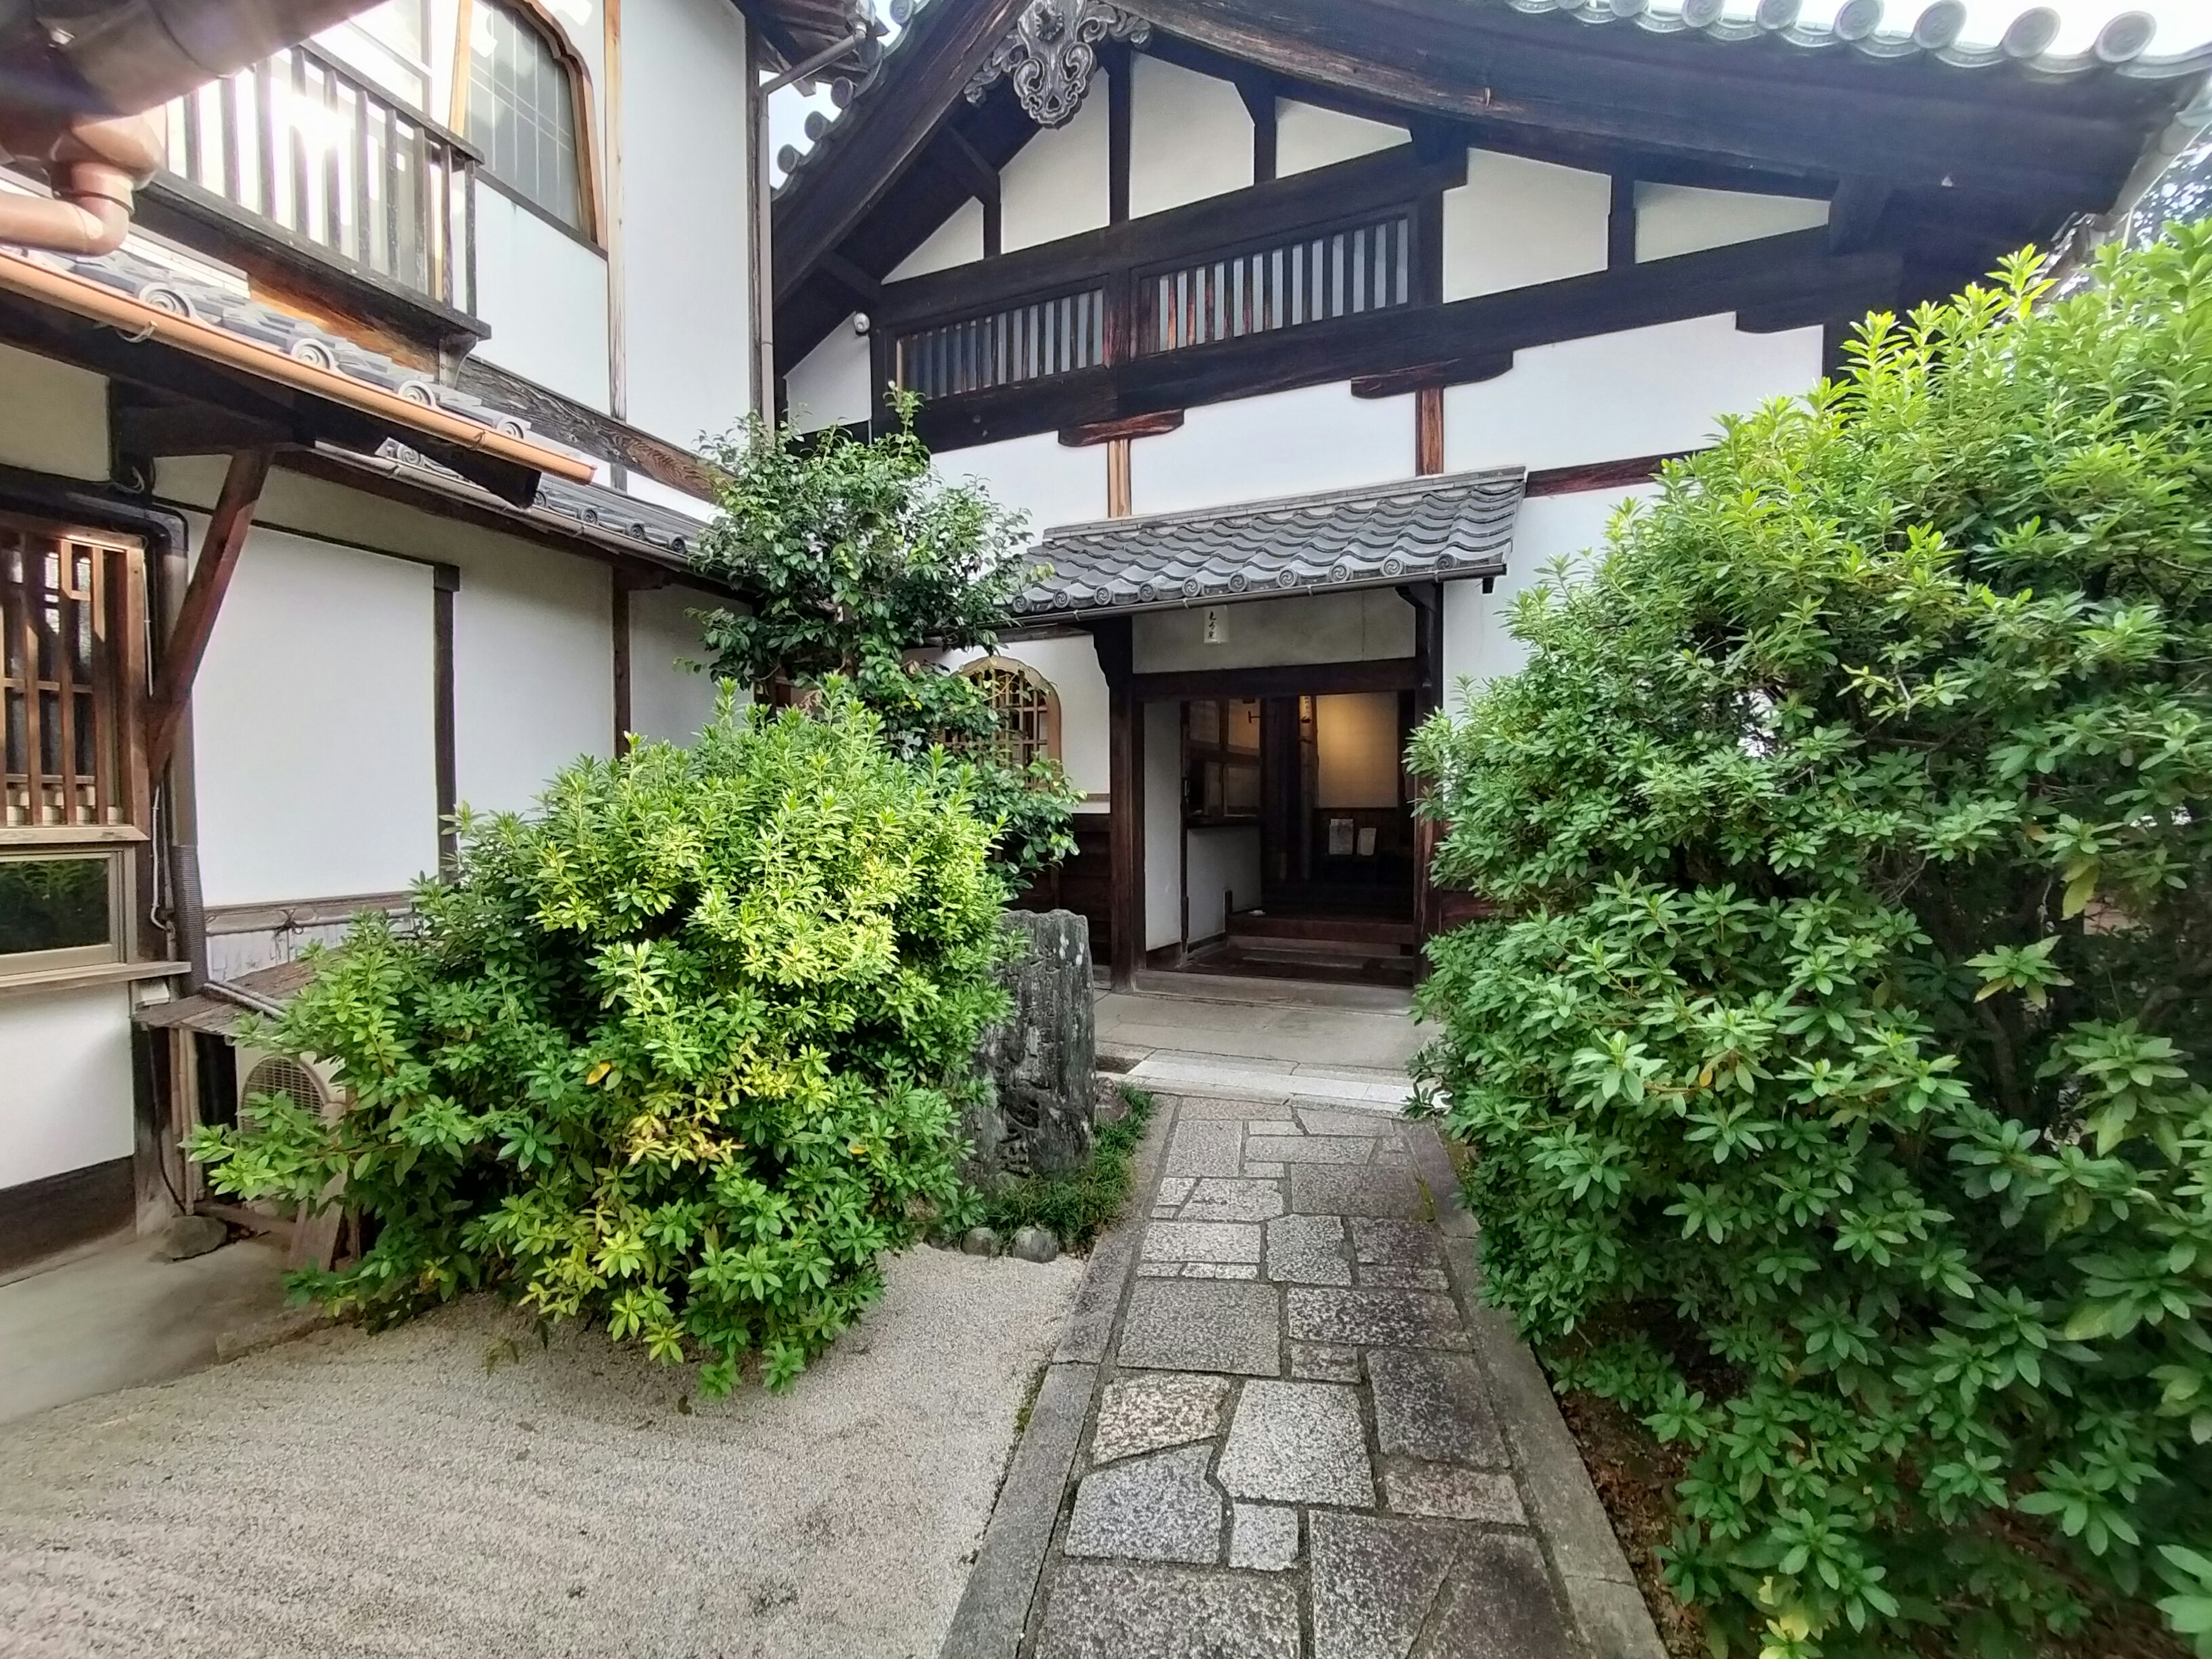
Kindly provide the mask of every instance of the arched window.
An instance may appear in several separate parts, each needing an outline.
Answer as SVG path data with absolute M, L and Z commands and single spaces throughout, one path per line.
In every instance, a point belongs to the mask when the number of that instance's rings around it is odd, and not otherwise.
M 485 155 L 485 170 L 502 185 L 562 224 L 586 236 L 592 233 L 586 182 L 586 157 L 580 123 L 580 77 L 569 59 L 532 15 L 501 0 L 475 0 L 470 14 L 466 137 Z
M 1033 760 L 1060 757 L 1059 702 L 1052 685 L 1028 665 L 1014 659 L 993 655 L 965 666 L 959 672 L 984 690 L 1000 720 L 994 745 L 999 759 L 1012 769 L 1024 769 Z

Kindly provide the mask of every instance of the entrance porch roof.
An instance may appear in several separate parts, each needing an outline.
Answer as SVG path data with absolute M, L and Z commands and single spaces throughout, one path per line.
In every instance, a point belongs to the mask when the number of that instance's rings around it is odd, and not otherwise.
M 1026 591 L 1015 606 L 1026 621 L 1044 622 L 1180 606 L 1502 574 L 1525 484 L 1522 469 L 1504 468 L 1182 513 L 1079 524 L 1048 530 L 1037 552 L 1052 573 Z

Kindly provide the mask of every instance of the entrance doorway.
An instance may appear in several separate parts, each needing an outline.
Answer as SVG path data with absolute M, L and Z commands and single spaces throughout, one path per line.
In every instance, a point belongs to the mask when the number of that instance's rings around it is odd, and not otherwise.
M 1358 691 L 1186 700 L 1181 706 L 1183 906 L 1182 968 L 1190 971 L 1410 985 L 1416 971 L 1416 830 L 1402 757 L 1416 717 L 1413 692 Z

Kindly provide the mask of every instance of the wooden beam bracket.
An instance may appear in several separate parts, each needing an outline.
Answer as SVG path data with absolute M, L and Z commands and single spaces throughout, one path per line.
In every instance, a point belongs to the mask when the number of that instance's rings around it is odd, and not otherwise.
M 1119 441 L 1163 435 L 1182 428 L 1185 422 L 1184 410 L 1165 410 L 1120 419 L 1079 424 L 1062 428 L 1058 434 L 1060 446 L 1073 448 L 1088 447 Z
M 174 624 L 162 652 L 159 676 L 148 705 L 147 749 L 149 775 L 156 781 L 165 775 L 185 711 L 274 459 L 270 448 L 262 447 L 234 452 Z

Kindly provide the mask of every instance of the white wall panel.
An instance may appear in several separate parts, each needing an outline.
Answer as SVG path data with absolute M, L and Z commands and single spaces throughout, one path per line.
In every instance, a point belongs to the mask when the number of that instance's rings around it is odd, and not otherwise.
M 1463 704 L 1467 679 L 1479 683 L 1517 670 L 1527 659 L 1527 647 L 1510 635 L 1506 623 L 1516 596 L 1545 581 L 1553 562 L 1564 556 L 1577 569 L 1602 552 L 1607 525 L 1626 499 L 1654 500 L 1659 492 L 1656 483 L 1623 490 L 1595 490 L 1529 499 L 1521 507 L 1506 572 L 1496 580 L 1492 593 L 1484 594 L 1480 580 L 1460 580 L 1444 584 L 1443 664 L 1447 706 L 1455 709 Z
M 108 477 L 107 381 L 102 377 L 10 346 L 0 345 L 0 464 L 82 479 L 105 479 Z
M 607 756 L 612 750 L 613 706 L 611 576 L 605 565 L 489 539 L 459 556 L 463 586 L 455 597 L 456 738 L 459 793 L 462 802 L 479 811 L 523 810 L 530 806 L 556 771 L 582 753 Z
M 1278 176 L 1285 177 L 1411 142 L 1406 130 L 1289 100 L 1278 100 Z
M 1182 705 L 1170 702 L 1145 703 L 1145 950 L 1154 951 L 1182 939 Z
M 397 891 L 436 864 L 433 574 L 430 568 L 257 526 L 242 552 L 193 690 L 202 876 L 207 902 L 216 906 Z M 196 545 L 205 521 L 194 522 Z
M 1349 592 L 1249 599 L 1224 607 L 1224 638 L 1215 645 L 1204 642 L 1205 604 L 1140 613 L 1133 619 L 1133 651 L 1136 672 L 1160 672 L 1401 658 L 1414 653 L 1414 626 L 1413 607 L 1389 588 L 1369 588 Z
M 1007 252 L 1106 226 L 1109 216 L 1108 99 L 1099 86 L 1066 127 L 1039 131 L 1001 171 L 1002 248 Z
M 801 430 L 807 431 L 867 421 L 872 410 L 872 362 L 869 337 L 855 332 L 849 319 L 839 324 L 785 377 L 788 417 Z
M 1415 470 L 1413 397 L 1369 400 L 1352 398 L 1348 384 L 1334 384 L 1190 409 L 1181 430 L 1134 441 L 1132 447 L 1133 507 L 1141 515 L 1229 505 L 1409 478 Z
M 133 1085 L 127 988 L 111 986 L 18 993 L 0 1000 L 0 1189 L 131 1155 L 133 1151 Z
M 970 198 L 884 278 L 888 282 L 896 282 L 980 261 L 984 256 L 982 204 Z
M 996 654 L 1018 659 L 1032 668 L 1051 685 L 1059 700 L 1060 714 L 1061 761 L 1075 789 L 1103 799 L 1110 791 L 1110 775 L 1108 690 L 1091 638 L 1085 636 L 1003 642 Z M 987 654 L 975 649 L 944 654 L 945 665 L 957 670 Z
M 1261 837 L 1258 825 L 1188 830 L 1186 857 L 1189 941 L 1194 944 L 1215 938 L 1225 933 L 1224 898 L 1232 892 L 1234 907 L 1240 911 L 1259 906 L 1261 896 Z
M 1468 154 L 1468 182 L 1443 197 L 1443 298 L 1454 301 L 1603 270 L 1607 263 L 1611 183 L 1607 176 L 1476 149 Z
M 744 21 L 727 0 L 627 0 L 622 9 L 623 126 L 622 194 L 626 417 L 637 426 L 686 447 L 726 432 L 748 411 L 752 366 L 746 317 L 750 211 Z
M 713 716 L 718 686 L 708 673 L 684 665 L 688 663 L 703 664 L 708 655 L 702 640 L 699 623 L 688 614 L 692 610 L 714 608 L 714 597 L 678 586 L 633 592 L 630 601 L 631 646 L 630 673 L 631 730 L 639 735 L 690 744 Z
M 1253 180 L 1253 123 L 1238 91 L 1231 82 L 1196 73 L 1157 58 L 1139 54 L 1133 58 L 1130 195 L 1130 215 L 1139 217 L 1252 185 Z
M 1826 225 L 1829 204 L 1821 200 L 1642 182 L 1636 185 L 1638 260 L 1645 261 Z
M 609 410 L 608 272 L 604 256 L 550 225 L 488 185 L 477 191 L 478 313 L 494 331 L 475 351 L 484 359 L 599 411 Z
M 1107 513 L 1106 480 L 1107 447 L 1102 444 L 1073 448 L 1060 445 L 1053 433 L 1044 433 L 998 443 L 942 452 L 933 464 L 941 477 L 952 480 L 972 479 L 981 483 L 1001 507 L 1028 514 L 1028 532 L 1033 539 L 1052 526 L 1103 520 Z
M 1771 398 L 1807 393 L 1820 379 L 1823 336 L 1816 327 L 1765 336 L 1739 332 L 1729 313 L 1520 350 L 1513 370 L 1494 380 L 1446 390 L 1444 434 L 1448 471 L 1515 465 L 1538 470 L 1697 448 L 1712 442 L 1722 414 L 1747 412 Z
M 717 509 L 714 503 L 669 486 L 632 469 L 628 475 L 623 488 L 626 493 L 636 499 L 659 506 L 703 523 L 714 516 Z

